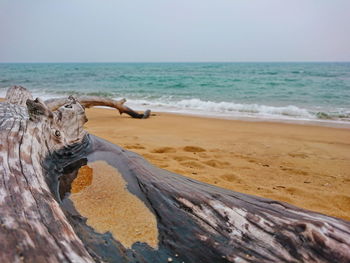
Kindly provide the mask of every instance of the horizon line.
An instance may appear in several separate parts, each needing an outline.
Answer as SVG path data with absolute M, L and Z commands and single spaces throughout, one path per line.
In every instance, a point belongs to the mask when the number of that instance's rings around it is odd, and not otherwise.
M 301 61 L 86 61 L 82 62 L 76 61 L 65 61 L 59 62 L 55 61 L 47 62 L 22 62 L 24 61 L 16 62 L 1 62 L 0 60 L 0 64 L 87 64 L 108 63 L 113 64 L 111 63 L 128 64 L 155 64 L 160 63 L 158 64 L 174 63 L 172 64 L 179 63 L 233 63 L 350 63 L 350 59 L 349 61 L 343 61 L 321 60 L 315 60 L 305 61 L 299 60 Z

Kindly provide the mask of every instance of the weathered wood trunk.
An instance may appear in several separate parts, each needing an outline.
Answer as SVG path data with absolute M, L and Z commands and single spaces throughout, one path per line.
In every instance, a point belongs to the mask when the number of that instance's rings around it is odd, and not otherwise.
M 308 211 L 280 202 L 226 190 L 206 184 L 154 167 L 137 154 L 128 151 L 85 132 L 82 127 L 86 119 L 83 108 L 76 100 L 72 99 L 53 112 L 40 100 L 27 100 L 27 108 L 7 103 L 0 103 L 0 166 L 1 170 L 0 187 L 0 262 L 14 262 L 22 260 L 26 262 L 170 262 L 350 262 L 350 222 Z M 155 246 L 151 241 L 135 242 L 130 246 L 125 243 L 119 235 L 98 231 L 79 211 L 70 197 L 72 182 L 77 176 L 79 168 L 86 165 L 96 169 L 95 164 L 102 161 L 117 172 L 126 183 L 126 190 L 143 203 L 156 219 L 157 238 Z M 117 219 L 112 224 L 129 226 L 141 215 L 135 214 L 133 218 L 127 220 Z M 120 218 L 117 210 L 115 218 Z
M 0 211 L 0 262 L 93 262 L 92 258 L 70 224 L 59 204 L 54 198 L 45 179 L 45 173 L 42 166 L 43 159 L 53 151 L 71 143 L 69 136 L 61 137 L 62 129 L 59 128 L 58 121 L 59 110 L 54 114 L 48 110 L 41 102 L 28 100 L 28 108 L 10 103 L 0 103 Z M 80 113 L 84 112 L 80 105 L 74 104 L 71 111 L 78 118 Z M 81 131 L 79 136 L 84 136 L 85 132 Z M 75 128 L 83 124 L 82 120 Z M 77 139 L 74 135 L 73 142 Z
M 120 114 L 124 114 L 123 113 L 127 114 L 133 118 L 144 119 L 148 118 L 150 115 L 151 111 L 147 110 L 143 113 L 139 113 L 124 105 L 127 99 L 123 99 L 119 101 L 116 101 L 111 99 L 95 96 L 80 96 L 75 99 L 80 103 L 80 104 L 87 108 L 89 108 L 95 106 L 105 106 L 114 108 L 118 110 Z M 59 99 L 50 99 L 46 101 L 45 102 L 49 109 L 53 111 L 58 109 L 60 107 L 65 104 L 66 100 L 65 98 L 61 98 Z

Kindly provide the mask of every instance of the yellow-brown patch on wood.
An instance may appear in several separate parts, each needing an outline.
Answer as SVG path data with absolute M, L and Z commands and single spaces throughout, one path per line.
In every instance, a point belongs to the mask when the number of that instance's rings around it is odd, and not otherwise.
M 86 165 L 84 166 L 83 166 L 79 169 L 78 174 L 74 181 L 72 182 L 71 189 L 71 193 L 77 193 L 81 191 L 87 187 L 92 184 L 93 173 L 93 169 Z
M 87 218 L 87 224 L 92 227 L 98 232 L 103 233 L 108 231 L 111 232 L 115 239 L 121 242 L 125 247 L 130 248 L 136 242 L 144 242 L 154 248 L 158 248 L 158 232 L 156 219 L 154 215 L 140 199 L 126 189 L 126 182 L 116 168 L 113 167 L 103 161 L 96 161 L 87 165 L 92 170 L 92 184 L 83 188 L 78 192 L 72 192 L 70 197 L 79 213 Z M 85 176 L 86 168 L 82 167 L 83 172 L 79 171 L 78 176 L 75 180 L 80 180 L 79 177 L 81 175 Z

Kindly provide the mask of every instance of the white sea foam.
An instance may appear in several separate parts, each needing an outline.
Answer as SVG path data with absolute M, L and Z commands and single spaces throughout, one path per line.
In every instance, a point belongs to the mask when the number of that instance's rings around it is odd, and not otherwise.
M 299 108 L 295 106 L 291 105 L 283 107 L 278 107 L 270 106 L 255 104 L 243 104 L 228 102 L 221 102 L 203 101 L 199 99 L 191 99 L 187 100 L 182 100 L 175 104 L 179 107 L 186 109 L 191 109 L 208 111 L 220 113 L 228 113 L 233 112 L 240 113 L 260 114 L 277 115 L 282 115 L 294 117 L 299 117 L 312 118 L 312 116 L 307 110 Z
M 256 104 L 247 104 L 231 102 L 223 102 L 205 101 L 197 98 L 177 100 L 170 96 L 166 97 L 165 96 L 155 99 L 127 99 L 127 105 L 133 109 L 143 111 L 141 110 L 151 109 L 152 111 L 178 113 L 204 116 L 219 117 L 234 119 L 249 118 L 300 121 L 315 121 L 344 123 L 347 127 L 349 124 L 349 120 L 350 112 L 344 109 L 334 109 L 336 113 L 333 116 L 344 114 L 347 118 L 332 118 L 332 113 L 324 113 L 321 108 L 307 109 L 292 105 L 282 106 L 276 106 Z M 69 96 L 66 94 L 55 94 L 41 90 L 33 90 L 33 97 L 40 97 L 44 99 Z M 0 97 L 5 97 L 6 89 L 0 89 Z M 120 97 L 113 99 L 121 99 Z
M 206 115 L 219 115 L 236 117 L 239 116 L 252 116 L 256 117 L 263 116 L 269 117 L 273 116 L 277 117 L 278 116 L 288 118 L 296 118 L 315 119 L 315 116 L 311 114 L 308 110 L 297 107 L 292 105 L 281 107 L 253 104 L 244 104 L 229 102 L 221 102 L 205 101 L 193 98 L 195 99 L 189 99 L 177 101 L 158 101 L 136 100 L 129 100 L 128 103 L 135 106 L 143 109 L 148 108 L 153 108 L 154 110 L 175 112 L 196 113 Z
M 319 118 L 319 110 L 311 110 L 291 105 L 280 107 L 282 106 L 274 106 L 254 104 L 245 104 L 229 102 L 221 102 L 205 101 L 198 99 L 189 99 L 177 101 L 172 99 L 164 98 L 156 100 L 128 100 L 127 105 L 137 110 L 143 110 L 150 109 L 153 111 L 187 114 L 201 116 L 215 117 L 231 119 L 242 119 L 284 121 L 302 123 L 311 123 L 341 127 L 350 127 L 350 117 L 342 118 L 334 117 L 345 113 L 346 116 L 350 116 L 348 111 L 340 108 L 337 110 L 335 114 L 329 113 L 326 118 Z

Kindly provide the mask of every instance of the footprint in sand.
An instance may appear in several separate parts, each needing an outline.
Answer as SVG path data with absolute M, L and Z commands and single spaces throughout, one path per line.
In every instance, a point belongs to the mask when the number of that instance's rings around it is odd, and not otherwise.
M 176 151 L 176 149 L 171 147 L 158 147 L 160 148 L 156 148 L 151 151 L 153 153 L 175 153 Z
M 236 175 L 232 174 L 225 174 L 220 176 L 224 181 L 231 182 L 236 181 L 238 179 Z
M 204 168 L 204 166 L 198 162 L 197 162 L 193 160 L 189 160 L 191 161 L 186 161 L 180 162 L 180 165 L 190 168 L 196 168 L 200 169 Z
M 128 144 L 124 146 L 124 148 L 129 149 L 147 149 L 145 147 L 139 144 Z
M 153 161 L 164 161 L 164 158 L 160 155 L 156 154 L 152 154 L 146 153 L 142 155 L 144 156 L 142 157 L 144 157 L 152 162 Z
M 210 154 L 209 156 L 208 154 L 204 152 L 201 152 L 197 155 L 201 158 L 210 158 Z
M 177 155 L 179 156 L 174 156 L 173 159 L 179 162 L 191 160 L 197 160 L 196 158 L 190 157 L 183 155 Z
M 228 162 L 224 162 L 212 159 L 213 160 L 205 161 L 204 163 L 214 168 L 224 168 L 230 166 L 230 163 Z
M 301 170 L 291 168 L 282 166 L 280 166 L 280 169 L 284 171 L 289 172 L 293 174 L 301 175 L 305 176 L 309 174 L 308 172 Z
M 303 197 L 308 196 L 310 196 L 310 194 L 299 188 L 295 187 L 287 187 L 282 189 L 287 193 L 291 195 L 295 195 L 300 197 L 305 196 Z M 273 187 L 273 189 L 278 189 L 277 187 Z
M 300 153 L 302 152 L 298 153 L 296 152 L 294 153 L 289 153 L 288 155 L 294 158 L 300 158 L 305 159 L 309 157 L 306 153 Z
M 204 152 L 207 151 L 203 148 L 195 146 L 186 146 L 182 149 L 186 152 Z

